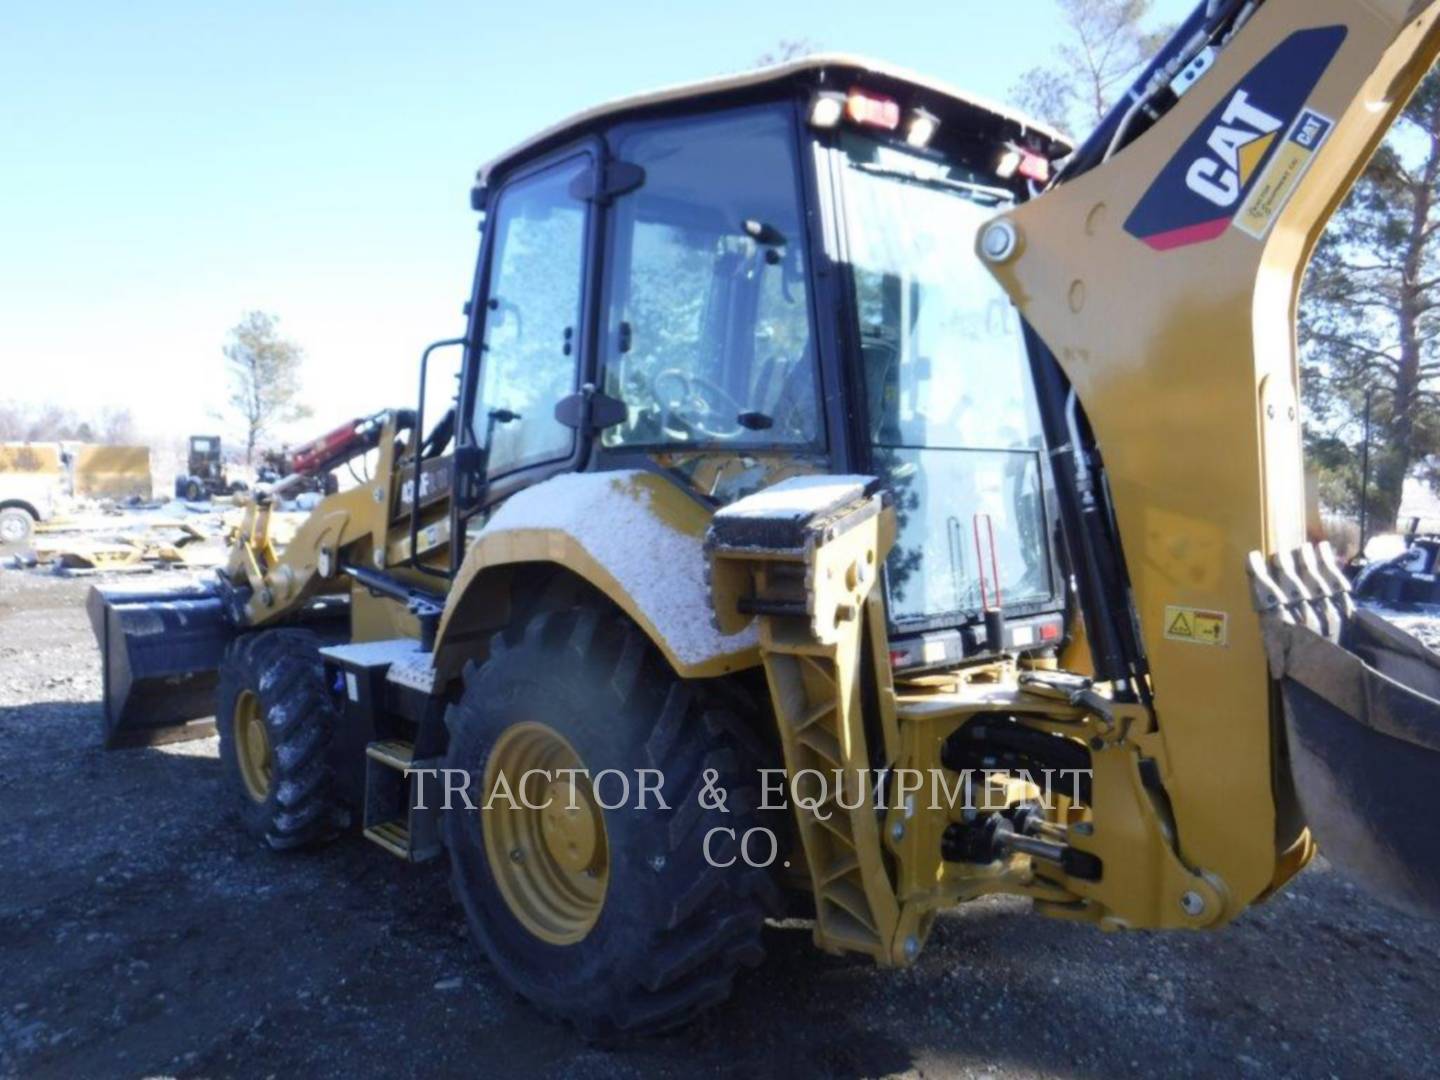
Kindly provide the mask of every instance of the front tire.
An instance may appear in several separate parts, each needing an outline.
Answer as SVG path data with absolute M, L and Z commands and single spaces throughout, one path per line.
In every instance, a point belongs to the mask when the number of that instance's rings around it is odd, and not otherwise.
M 781 900 L 771 870 L 745 865 L 734 838 L 765 822 L 757 810 L 754 744 L 734 714 L 718 705 L 706 685 L 682 681 L 629 619 L 588 608 L 538 614 L 528 624 L 496 636 L 484 666 L 468 668 L 463 694 L 446 716 L 451 730 L 446 767 L 468 771 L 472 811 L 455 804 L 443 812 L 443 835 L 450 854 L 453 884 L 473 935 L 506 982 L 543 1011 L 575 1024 L 586 1035 L 599 1038 L 670 1029 L 728 997 L 738 969 L 762 961 L 761 926 Z M 568 828 L 554 809 L 529 812 L 498 796 L 486 810 L 487 796 L 496 791 L 497 762 L 508 772 L 529 767 L 582 768 L 593 778 L 612 768 L 630 779 L 630 798 L 621 805 L 619 778 L 595 791 L 583 778 Z M 659 770 L 666 810 L 650 794 L 643 809 L 637 796 L 637 769 Z M 727 790 L 727 813 L 700 802 L 709 771 L 713 788 Z M 550 791 L 540 777 L 522 794 L 534 804 Z M 505 781 L 519 799 L 518 775 Z
M 33 536 L 35 520 L 27 510 L 13 506 L 0 509 L 0 543 L 15 544 L 27 542 Z
M 281 850 L 316 844 L 332 837 L 348 823 L 348 813 L 335 797 L 333 774 L 326 755 L 339 717 L 325 685 L 318 635 L 304 629 L 267 630 L 237 638 L 228 648 L 220 666 L 216 716 L 223 780 L 230 802 L 248 833 L 272 849 Z

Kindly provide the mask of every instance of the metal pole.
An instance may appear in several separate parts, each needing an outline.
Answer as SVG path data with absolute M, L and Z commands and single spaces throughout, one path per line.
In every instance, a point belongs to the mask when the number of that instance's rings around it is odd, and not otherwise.
M 1358 554 L 1363 557 L 1366 545 L 1368 532 L 1368 493 L 1370 462 L 1370 450 L 1372 423 L 1372 407 L 1374 388 L 1371 386 L 1366 389 L 1364 415 L 1364 438 L 1362 446 L 1362 480 L 1360 510 L 1360 549 Z

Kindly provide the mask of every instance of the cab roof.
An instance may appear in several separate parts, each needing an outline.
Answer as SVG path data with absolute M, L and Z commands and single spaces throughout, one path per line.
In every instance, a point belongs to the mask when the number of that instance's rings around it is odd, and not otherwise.
M 945 112 L 962 111 L 988 117 L 1014 129 L 1014 135 L 1038 141 L 1037 150 L 1052 160 L 1067 156 L 1074 148 L 1072 140 L 1060 131 L 1015 110 L 897 66 L 851 54 L 821 53 L 753 70 L 663 88 L 618 99 L 580 111 L 526 139 L 483 165 L 476 178 L 482 185 L 501 168 L 544 147 L 557 144 L 595 126 L 630 114 L 686 102 L 736 95 L 790 82 L 844 89 L 854 80 L 899 84 L 920 91 L 931 106 L 938 106 Z

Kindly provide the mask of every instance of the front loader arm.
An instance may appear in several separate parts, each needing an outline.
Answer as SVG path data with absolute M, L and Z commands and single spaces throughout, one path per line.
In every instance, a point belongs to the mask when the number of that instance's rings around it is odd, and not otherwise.
M 1233 915 L 1296 869 L 1308 840 L 1289 815 L 1262 630 L 1253 613 L 1247 557 L 1254 550 L 1270 556 L 1300 548 L 1305 538 L 1295 319 L 1303 271 L 1323 229 L 1440 50 L 1440 4 L 1431 0 L 1269 0 L 1194 63 L 1199 78 L 1134 142 L 1124 142 L 1149 120 L 1143 108 L 1107 124 L 1053 189 L 988 227 L 979 246 L 1033 332 L 1037 375 L 1073 392 L 1078 411 L 1052 399 L 1050 428 L 1061 456 L 1078 450 L 1086 422 L 1099 456 L 1080 468 L 1087 489 L 1065 492 L 1079 508 L 1067 523 L 1067 541 L 1085 573 L 1075 521 L 1114 522 L 1105 551 L 1123 571 L 1109 607 L 1082 599 L 1089 639 L 1132 644 L 1126 674 L 1153 705 L 1169 771 L 1163 779 L 1174 813 L 1180 855 L 1187 864 L 1225 881 Z M 1181 32 L 1192 35 L 1211 9 L 1240 8 L 1221 2 L 1203 6 Z M 1117 678 L 1113 657 L 1096 656 L 1098 670 Z
M 407 478 L 396 439 L 402 431 L 413 430 L 413 416 L 405 410 L 393 410 L 346 425 L 296 454 L 299 463 L 307 454 L 331 467 L 374 450 L 373 473 L 363 483 L 325 497 L 309 514 L 280 551 L 272 541 L 271 524 L 277 498 L 305 474 L 298 471 L 251 500 L 232 544 L 225 574 L 232 585 L 243 589 L 243 623 L 248 626 L 272 624 L 291 617 L 318 595 L 349 590 L 344 570 L 347 565 L 386 570 L 399 537 L 392 519 L 403 510 L 408 526 L 409 504 L 402 498 L 401 487 Z M 355 433 L 344 447 L 325 447 L 324 442 L 351 430 Z M 395 548 L 396 561 L 403 560 L 409 548 Z
M 164 590 L 96 586 L 86 604 L 102 654 L 104 735 L 107 747 L 190 738 L 208 733 L 212 725 L 198 722 L 213 712 L 217 669 L 230 642 L 243 631 L 295 622 L 336 623 L 348 610 L 327 598 L 350 593 L 351 637 L 390 632 L 395 625 L 421 632 L 407 598 L 429 601 L 419 588 L 425 582 L 411 564 L 409 514 L 417 513 L 413 464 L 407 472 L 398 433 L 416 429 L 414 413 L 392 410 L 347 424 L 307 447 L 311 473 L 375 451 L 373 471 L 362 484 L 323 498 L 282 547 L 274 543 L 270 529 L 277 500 L 304 477 L 299 472 L 252 496 L 230 542 L 228 562 L 213 580 Z M 426 525 L 422 561 L 448 557 L 448 488 L 419 498 Z

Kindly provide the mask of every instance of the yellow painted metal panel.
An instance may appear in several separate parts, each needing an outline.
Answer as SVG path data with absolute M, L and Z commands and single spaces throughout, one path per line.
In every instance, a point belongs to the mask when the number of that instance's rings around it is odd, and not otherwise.
M 150 465 L 150 448 L 143 446 L 83 445 L 75 450 L 73 481 L 76 496 L 94 498 L 124 499 L 135 497 L 147 500 L 151 498 L 153 486 Z
M 11 473 L 36 474 L 61 474 L 62 468 L 58 447 L 53 444 L 39 443 L 0 443 L 0 474 Z

